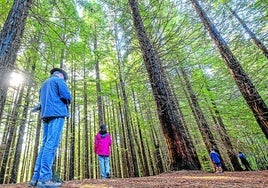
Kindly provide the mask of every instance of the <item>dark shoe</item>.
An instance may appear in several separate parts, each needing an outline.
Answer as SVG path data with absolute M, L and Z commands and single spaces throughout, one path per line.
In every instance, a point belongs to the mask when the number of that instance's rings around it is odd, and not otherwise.
M 110 174 L 108 173 L 107 172 L 106 178 L 111 178 Z
M 53 172 L 53 177 L 52 175 L 51 181 L 56 182 L 62 183 L 63 185 L 64 181 L 61 179 L 60 178 L 57 172 Z
M 28 187 L 33 187 L 37 186 L 38 180 L 31 180 L 28 185 Z
M 58 182 L 54 182 L 49 180 L 50 181 L 40 182 L 40 180 L 37 184 L 37 188 L 54 188 L 61 187 L 62 183 Z

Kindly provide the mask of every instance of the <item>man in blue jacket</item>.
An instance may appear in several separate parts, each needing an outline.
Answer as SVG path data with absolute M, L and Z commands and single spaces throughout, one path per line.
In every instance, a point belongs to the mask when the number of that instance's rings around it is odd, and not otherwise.
M 51 76 L 42 85 L 40 91 L 40 101 L 39 110 L 41 110 L 41 117 L 43 121 L 43 135 L 42 144 L 35 164 L 34 173 L 29 185 L 32 186 L 36 186 L 41 188 L 52 187 L 57 187 L 61 186 L 61 183 L 51 181 L 52 175 L 52 167 L 55 157 L 56 151 L 60 142 L 62 132 L 64 124 L 65 117 L 69 117 L 69 113 L 68 106 L 70 105 L 72 98 L 71 94 L 67 86 L 66 81 L 68 77 L 67 73 L 63 69 L 55 68 L 50 71 Z

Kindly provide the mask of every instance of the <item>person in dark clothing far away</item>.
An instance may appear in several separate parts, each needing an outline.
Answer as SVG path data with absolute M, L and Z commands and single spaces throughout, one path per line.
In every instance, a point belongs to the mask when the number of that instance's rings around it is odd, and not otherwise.
M 241 152 L 238 153 L 238 158 L 239 158 L 241 162 L 244 166 L 247 171 L 251 170 L 252 172 L 252 168 L 251 168 L 249 163 L 245 154 Z

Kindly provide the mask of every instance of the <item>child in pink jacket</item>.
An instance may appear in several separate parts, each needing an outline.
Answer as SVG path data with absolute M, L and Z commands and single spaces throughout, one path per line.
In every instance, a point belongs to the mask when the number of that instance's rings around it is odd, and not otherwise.
M 112 142 L 111 136 L 110 135 L 107 131 L 106 124 L 105 126 L 104 124 L 100 126 L 100 131 L 95 135 L 94 146 L 94 151 L 96 155 L 98 155 L 99 164 L 100 168 L 101 174 L 102 179 L 110 178 L 110 162 L 109 164 L 110 158 L 110 153 L 111 155 L 110 149 Z

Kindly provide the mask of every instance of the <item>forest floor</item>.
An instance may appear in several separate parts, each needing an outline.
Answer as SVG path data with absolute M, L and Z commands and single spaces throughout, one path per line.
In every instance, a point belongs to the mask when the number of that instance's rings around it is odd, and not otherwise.
M 155 176 L 144 177 L 134 178 L 113 178 L 104 180 L 100 179 L 91 179 L 79 180 L 67 181 L 63 184 L 62 188 L 171 188 L 175 187 L 190 188 L 196 187 L 201 188 L 213 188 L 217 187 L 221 188 L 225 188 L 229 187 L 234 188 L 268 188 L 268 170 L 264 171 L 245 171 L 237 172 L 211 173 L 207 173 L 200 171 L 176 171 L 163 173 Z M 0 187 L 11 188 L 21 188 L 29 186 L 26 182 L 21 184 L 12 184 L 0 185 Z

